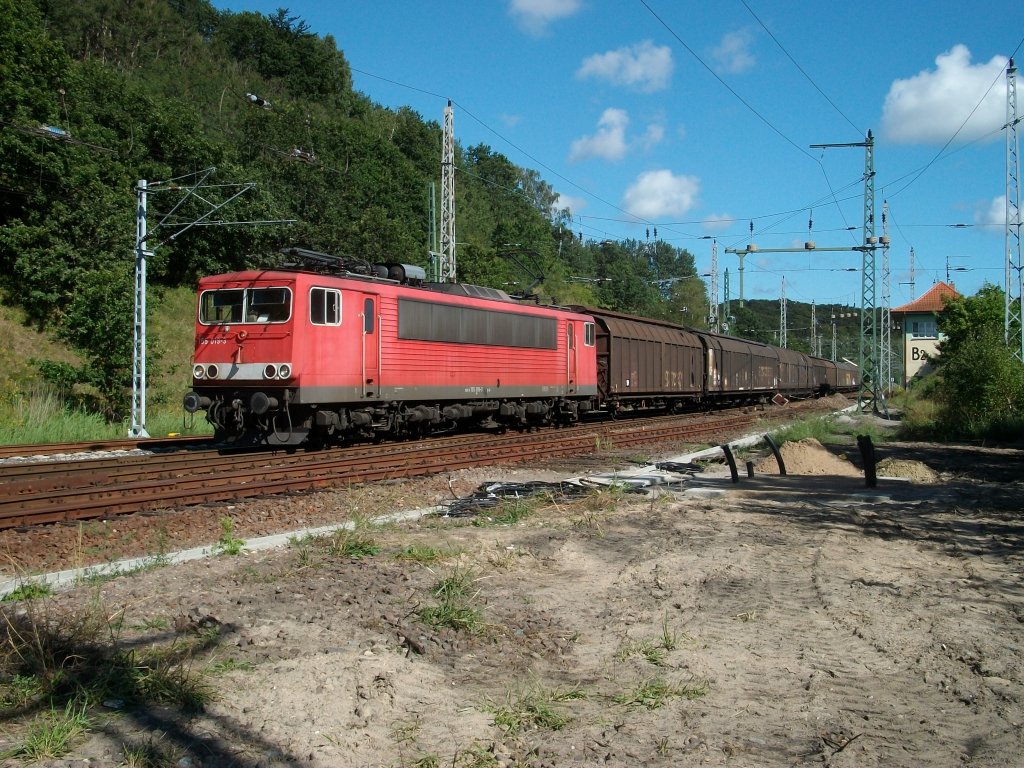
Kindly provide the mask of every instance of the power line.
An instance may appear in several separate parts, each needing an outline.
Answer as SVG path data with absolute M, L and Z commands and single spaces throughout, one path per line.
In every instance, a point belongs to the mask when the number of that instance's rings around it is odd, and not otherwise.
M 999 81 L 1003 79 L 1006 71 L 1001 67 L 999 72 L 990 85 L 961 124 L 932 159 L 917 171 L 911 173 L 916 173 L 910 181 L 889 195 L 890 198 L 900 194 L 913 184 L 939 159 L 964 128 L 971 118 L 984 102 L 988 95 Z M 1009 58 L 1013 58 L 1024 43 L 1023 37 L 1017 45 Z
M 658 15 L 645 0 L 638 0 L 650 13 L 687 52 L 695 59 L 724 87 L 753 114 L 780 137 L 812 161 L 817 162 L 817 159 L 801 146 L 790 138 L 778 128 L 766 117 L 748 102 L 706 63 L 674 30 L 671 26 Z
M 629 217 L 629 221 L 639 224 L 653 225 L 654 222 L 633 214 L 606 200 L 558 172 L 502 134 L 473 113 L 466 105 L 455 99 L 451 99 L 452 104 L 487 131 L 491 133 L 503 142 L 563 182 L 592 199 L 622 213 Z M 357 72 L 393 85 L 404 88 L 435 98 L 447 100 L 447 98 L 431 91 L 406 84 L 362 70 L 352 68 L 352 72 Z
M 860 136 L 864 135 L 865 131 L 859 128 L 832 100 L 817 84 L 811 76 L 806 72 L 753 10 L 745 0 L 741 0 L 741 2 L 747 10 L 793 64 L 797 69 L 808 81 L 825 99 L 847 122 Z

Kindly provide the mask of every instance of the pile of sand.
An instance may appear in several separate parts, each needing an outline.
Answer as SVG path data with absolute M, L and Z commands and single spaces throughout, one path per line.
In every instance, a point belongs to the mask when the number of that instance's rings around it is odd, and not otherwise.
M 824 475 L 854 477 L 862 476 L 864 472 L 842 455 L 834 454 L 813 437 L 784 443 L 779 448 L 788 475 Z M 922 462 L 910 460 L 887 458 L 878 462 L 876 466 L 876 474 L 881 477 L 903 478 L 916 483 L 930 484 L 940 482 L 938 474 Z M 778 464 L 773 456 L 767 456 L 755 464 L 756 474 L 778 475 Z
M 814 438 L 806 438 L 801 440 L 783 443 L 779 448 L 787 473 L 793 475 L 832 475 L 852 477 L 861 476 L 862 472 L 844 457 L 833 454 Z M 778 465 L 773 455 L 759 461 L 755 466 L 755 472 L 759 474 L 778 474 Z
M 937 473 L 921 462 L 912 460 L 884 459 L 876 464 L 876 472 L 877 476 L 904 478 L 916 483 L 937 483 L 940 479 Z

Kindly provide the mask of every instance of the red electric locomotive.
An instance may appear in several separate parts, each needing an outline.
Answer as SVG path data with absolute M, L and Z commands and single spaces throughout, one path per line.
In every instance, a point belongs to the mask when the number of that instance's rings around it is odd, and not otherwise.
M 291 446 L 390 436 L 414 436 L 466 426 L 524 429 L 547 424 L 572 424 L 593 405 L 597 392 L 594 318 L 573 311 L 518 303 L 501 291 L 462 284 L 427 284 L 421 267 L 396 264 L 355 271 L 336 257 L 292 248 L 296 261 L 274 271 L 246 271 L 203 278 L 199 285 L 192 389 L 183 402 L 189 413 L 204 411 L 221 442 Z

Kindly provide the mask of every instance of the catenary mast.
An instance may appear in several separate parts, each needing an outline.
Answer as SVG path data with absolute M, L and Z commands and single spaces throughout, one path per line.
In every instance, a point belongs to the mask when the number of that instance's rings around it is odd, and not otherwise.
M 442 159 L 441 220 L 441 235 L 438 282 L 456 282 L 455 221 L 455 198 L 454 189 L 455 179 L 453 117 L 452 103 L 450 99 L 444 111 Z
M 1005 215 L 1005 253 L 1004 328 L 1005 343 L 1019 360 L 1024 360 L 1024 325 L 1021 321 L 1022 273 L 1020 234 L 1021 220 L 1020 206 L 1019 143 L 1017 132 L 1017 125 L 1020 119 L 1017 109 L 1016 86 L 1016 68 L 1011 58 L 1007 67 L 1007 75 L 1006 170 Z

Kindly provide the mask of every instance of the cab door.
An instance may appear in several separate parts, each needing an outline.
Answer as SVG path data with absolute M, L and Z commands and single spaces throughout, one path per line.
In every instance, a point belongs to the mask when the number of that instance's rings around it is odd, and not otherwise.
M 360 294 L 361 308 L 359 314 L 362 324 L 361 365 L 361 379 L 362 395 L 367 398 L 378 398 L 380 391 L 380 359 L 378 303 L 379 297 L 372 294 Z
M 575 325 L 572 321 L 566 323 L 567 347 L 566 351 L 567 357 L 567 386 L 566 390 L 567 394 L 575 394 L 577 391 L 577 369 L 578 365 L 577 356 L 577 341 L 575 337 Z

